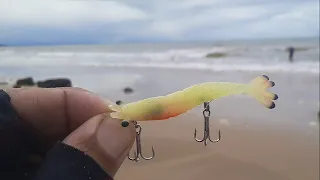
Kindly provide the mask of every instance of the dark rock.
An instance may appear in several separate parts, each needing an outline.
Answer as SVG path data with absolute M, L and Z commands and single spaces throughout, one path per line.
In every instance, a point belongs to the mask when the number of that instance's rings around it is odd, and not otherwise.
M 35 83 L 32 77 L 25 77 L 27 78 L 19 79 L 18 79 L 13 87 L 16 88 L 20 88 L 22 86 L 34 86 L 35 84 Z
M 71 80 L 64 78 L 60 78 L 58 79 L 51 79 L 43 81 L 38 81 L 37 83 L 38 87 L 44 88 L 48 88 L 65 87 L 72 87 L 72 85 Z
M 126 87 L 126 89 L 125 87 L 123 91 L 127 94 L 128 93 L 132 93 L 133 91 L 133 89 L 129 87 Z

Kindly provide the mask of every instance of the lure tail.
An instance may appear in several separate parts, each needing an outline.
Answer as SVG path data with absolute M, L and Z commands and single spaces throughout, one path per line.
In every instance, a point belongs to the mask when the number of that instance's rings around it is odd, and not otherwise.
M 276 108 L 275 107 L 275 103 L 272 101 L 278 99 L 278 95 L 271 92 L 267 91 L 267 89 L 274 86 L 276 84 L 272 81 L 269 81 L 269 77 L 265 75 L 264 75 L 257 77 L 249 82 L 249 87 L 248 94 L 255 98 L 258 101 L 266 107 L 270 109 Z

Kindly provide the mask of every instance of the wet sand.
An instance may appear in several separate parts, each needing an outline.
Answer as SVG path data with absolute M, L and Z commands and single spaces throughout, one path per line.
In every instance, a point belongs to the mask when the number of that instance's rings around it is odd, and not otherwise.
M 128 179 L 151 180 L 160 180 L 164 179 L 181 180 L 206 179 L 233 180 L 295 180 L 315 180 L 319 179 L 319 175 L 318 171 L 319 165 L 318 155 L 319 149 L 318 144 L 316 139 L 310 140 L 308 136 L 298 136 L 293 132 L 272 130 L 271 128 L 262 130 L 257 130 L 254 128 L 244 128 L 242 127 L 222 125 L 218 123 L 212 123 L 211 132 L 212 141 L 217 137 L 217 128 L 221 128 L 222 134 L 221 142 L 215 143 L 210 143 L 206 146 L 202 143 L 196 142 L 193 138 L 194 127 L 198 129 L 198 138 L 203 138 L 202 121 L 195 121 L 202 118 L 195 116 L 184 115 L 171 121 L 155 123 L 144 123 L 142 137 L 144 156 L 149 157 L 151 154 L 151 146 L 154 146 L 156 155 L 153 160 L 149 161 L 140 160 L 140 162 L 134 162 L 127 159 L 118 173 L 115 179 L 122 180 Z M 133 156 L 134 147 L 130 155 Z

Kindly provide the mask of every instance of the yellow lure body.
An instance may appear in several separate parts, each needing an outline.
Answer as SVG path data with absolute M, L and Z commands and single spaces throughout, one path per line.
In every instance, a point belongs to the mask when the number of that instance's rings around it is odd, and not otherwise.
M 109 115 L 113 118 L 129 121 L 140 121 L 161 120 L 165 120 L 182 114 L 204 103 L 223 97 L 239 94 L 245 94 L 252 97 L 269 109 L 273 109 L 275 104 L 272 100 L 278 100 L 278 95 L 268 91 L 266 89 L 272 87 L 276 84 L 272 81 L 269 81 L 268 77 L 264 75 L 255 78 L 247 84 L 223 82 L 209 82 L 198 84 L 176 92 L 163 96 L 153 97 L 130 103 L 121 105 L 113 104 L 108 106 L 113 112 Z

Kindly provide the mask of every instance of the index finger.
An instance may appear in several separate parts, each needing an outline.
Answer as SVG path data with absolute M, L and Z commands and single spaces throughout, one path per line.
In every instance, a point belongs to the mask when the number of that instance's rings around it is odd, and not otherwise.
M 106 113 L 110 111 L 108 107 L 108 102 L 96 95 L 88 91 L 77 88 L 35 88 L 30 88 L 8 89 L 6 91 L 11 98 L 11 102 L 21 119 L 26 122 L 45 135 L 55 139 L 58 139 L 66 136 L 78 127 L 84 122 L 92 117 L 102 113 Z

